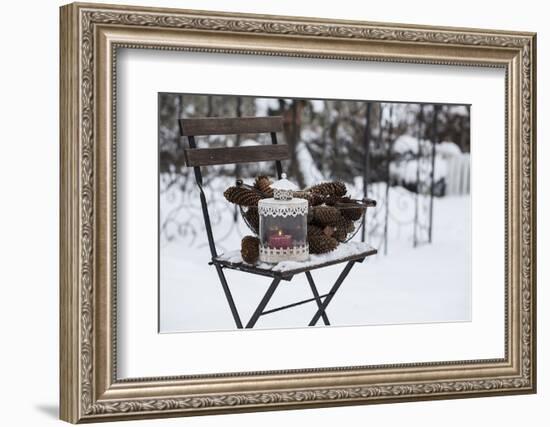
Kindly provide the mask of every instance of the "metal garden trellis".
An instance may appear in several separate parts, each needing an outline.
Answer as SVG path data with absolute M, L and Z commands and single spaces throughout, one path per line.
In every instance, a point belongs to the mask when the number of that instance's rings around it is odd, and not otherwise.
M 421 178 L 420 172 L 421 164 L 424 155 L 421 144 L 422 139 L 426 136 L 427 131 L 422 127 L 425 122 L 425 104 L 420 104 L 419 116 L 417 122 L 416 136 L 418 147 L 412 159 L 416 162 L 416 180 L 413 198 L 414 208 L 414 215 L 412 221 L 413 233 L 413 248 L 425 243 L 432 243 L 433 233 L 433 202 L 435 194 L 435 168 L 436 146 L 438 142 L 438 134 L 437 130 L 438 116 L 441 106 L 433 104 L 432 122 L 429 126 L 432 142 L 428 160 L 430 167 L 428 174 L 429 179 L 428 206 L 427 225 L 422 225 L 420 216 Z M 381 225 L 383 230 L 381 237 L 385 255 L 388 251 L 388 225 L 390 218 L 390 162 L 393 160 L 408 161 L 407 159 L 401 158 L 392 152 L 392 146 L 395 140 L 393 120 L 393 107 L 392 103 L 384 104 L 379 102 L 379 110 L 378 123 L 379 129 L 377 142 L 380 147 L 384 147 L 384 154 L 383 165 L 385 169 L 383 176 L 385 180 L 385 193 L 382 204 L 384 208 L 384 217 Z M 369 176 L 372 165 L 371 144 L 372 129 L 371 120 L 373 110 L 371 102 L 366 102 L 365 129 L 363 141 L 363 174 L 362 178 L 363 186 L 363 197 L 368 197 L 370 181 Z M 383 105 L 390 109 L 388 125 L 386 132 L 384 132 L 382 114 Z M 361 232 L 361 241 L 366 241 L 368 237 L 365 215 Z M 424 242 L 419 238 L 419 231 L 422 227 L 428 233 Z

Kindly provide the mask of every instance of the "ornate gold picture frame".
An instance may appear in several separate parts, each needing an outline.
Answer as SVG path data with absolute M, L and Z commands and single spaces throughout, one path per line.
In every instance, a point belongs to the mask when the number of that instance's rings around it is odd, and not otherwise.
M 60 346 L 61 419 L 72 423 L 267 410 L 483 396 L 501 394 L 535 393 L 536 385 L 536 211 L 535 129 L 536 36 L 532 33 L 344 21 L 76 3 L 61 7 L 61 28 L 60 133 L 61 137 Z M 505 156 L 505 254 L 505 326 L 504 359 L 420 363 L 262 372 L 224 373 L 194 376 L 121 379 L 117 378 L 116 283 L 117 253 L 116 214 L 116 61 L 118 48 L 164 50 L 309 58 L 464 66 L 497 67 L 505 70 L 506 141 Z

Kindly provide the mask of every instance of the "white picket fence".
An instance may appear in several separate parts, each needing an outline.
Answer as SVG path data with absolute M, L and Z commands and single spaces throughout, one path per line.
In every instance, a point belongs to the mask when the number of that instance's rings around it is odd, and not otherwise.
M 462 195 L 470 193 L 470 153 L 460 153 L 462 154 L 452 156 L 447 159 L 446 194 L 447 195 Z

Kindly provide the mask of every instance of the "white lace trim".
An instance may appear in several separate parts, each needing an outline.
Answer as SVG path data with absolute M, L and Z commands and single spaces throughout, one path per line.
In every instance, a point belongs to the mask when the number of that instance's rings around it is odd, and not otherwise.
M 308 207 L 307 203 L 303 205 L 291 206 L 271 206 L 259 205 L 259 214 L 263 216 L 282 217 L 288 217 L 290 216 L 295 217 L 299 215 L 308 215 Z
M 293 190 L 281 189 L 275 188 L 273 197 L 278 200 L 291 200 L 293 197 Z
M 271 248 L 266 245 L 260 245 L 260 251 L 259 255 L 260 261 L 270 263 L 277 263 L 283 261 L 305 261 L 309 259 L 309 247 L 307 243 L 305 245 L 289 247 L 290 248 Z

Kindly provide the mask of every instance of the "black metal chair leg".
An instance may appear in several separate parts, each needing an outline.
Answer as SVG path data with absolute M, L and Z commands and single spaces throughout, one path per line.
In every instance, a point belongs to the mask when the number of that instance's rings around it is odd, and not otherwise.
M 233 298 L 226 279 L 221 266 L 215 264 L 216 269 L 221 283 L 232 314 L 237 327 L 242 330 L 243 326 L 239 315 Z
M 262 299 L 259 304 L 246 326 L 246 328 L 253 328 L 276 289 L 280 283 L 281 279 L 277 278 L 272 281 L 272 282 L 266 293 Z
M 340 274 L 333 286 L 330 290 L 327 297 L 323 300 L 322 307 L 316 313 L 310 322 L 308 326 L 315 326 L 318 320 L 324 312 L 342 283 L 349 273 L 355 262 L 356 261 L 349 261 L 344 269 Z
M 323 321 L 326 326 L 330 326 L 330 323 L 327 315 L 323 307 L 322 302 L 320 298 L 319 293 L 316 287 L 315 283 L 311 274 L 308 270 L 306 273 L 305 273 L 311 289 L 317 303 L 318 309 L 323 311 L 321 315 L 323 320 Z

